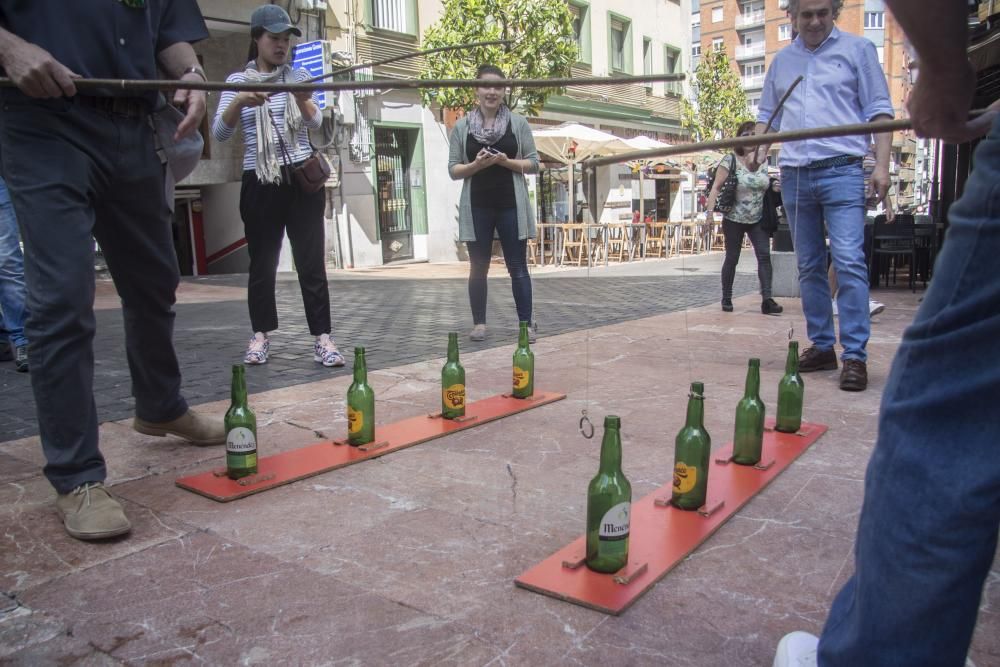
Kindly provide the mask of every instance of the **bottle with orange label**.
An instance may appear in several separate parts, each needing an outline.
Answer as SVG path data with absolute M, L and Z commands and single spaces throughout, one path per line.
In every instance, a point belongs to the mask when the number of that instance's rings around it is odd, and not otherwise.
M 367 367 L 364 347 L 356 347 L 354 358 L 354 380 L 347 391 L 348 444 L 355 446 L 363 445 L 374 441 L 375 407 L 374 391 L 367 381 Z
M 677 436 L 675 442 L 675 461 L 673 479 L 672 504 L 680 509 L 687 510 L 697 510 L 705 504 L 707 494 L 708 474 L 711 449 L 710 437 L 704 426 L 704 387 L 702 382 L 691 382 L 686 423 Z
M 442 382 L 442 403 L 441 416 L 446 419 L 455 419 L 465 416 L 466 395 L 465 380 L 465 371 L 459 361 L 459 355 L 458 334 L 453 332 L 448 334 L 448 343 L 447 360 L 442 370 L 441 376 Z
M 534 368 L 534 355 L 529 346 L 528 321 L 520 321 L 518 346 L 513 355 L 513 383 L 512 396 L 516 398 L 527 398 L 533 396 Z

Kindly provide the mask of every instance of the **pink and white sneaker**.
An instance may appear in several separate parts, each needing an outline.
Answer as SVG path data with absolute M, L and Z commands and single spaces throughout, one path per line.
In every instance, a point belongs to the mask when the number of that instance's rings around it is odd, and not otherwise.
M 268 361 L 269 345 L 269 340 L 265 334 L 261 332 L 256 332 L 250 339 L 244 361 L 245 365 L 257 365 L 264 364 Z
M 345 365 L 345 359 L 337 347 L 333 339 L 327 334 L 323 334 L 317 338 L 314 347 L 314 360 L 326 367 L 340 367 Z

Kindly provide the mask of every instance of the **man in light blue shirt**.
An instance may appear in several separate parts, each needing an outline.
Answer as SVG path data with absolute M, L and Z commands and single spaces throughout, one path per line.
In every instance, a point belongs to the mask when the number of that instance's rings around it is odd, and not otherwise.
M 863 135 L 783 143 L 780 155 L 782 194 L 796 252 L 807 332 L 812 344 L 800 357 L 800 372 L 836 370 L 835 334 L 826 259 L 825 222 L 830 242 L 830 252 L 839 283 L 837 298 L 843 366 L 839 386 L 846 391 L 863 391 L 867 386 L 866 347 L 870 333 L 868 301 L 868 274 L 864 252 L 865 188 L 862 161 L 871 138 Z M 789 0 L 788 12 L 799 36 L 776 55 L 767 73 L 759 107 L 757 133 L 762 133 L 773 116 L 772 129 L 785 131 L 873 121 L 894 117 L 887 84 L 872 41 L 844 33 L 833 26 L 844 0 Z M 891 134 L 876 135 L 876 165 L 871 180 L 877 199 L 883 199 L 888 188 Z M 779 101 L 798 76 L 804 77 L 775 115 Z

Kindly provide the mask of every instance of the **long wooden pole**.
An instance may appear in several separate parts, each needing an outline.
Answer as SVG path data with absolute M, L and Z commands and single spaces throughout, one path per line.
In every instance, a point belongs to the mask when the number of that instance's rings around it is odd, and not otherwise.
M 241 83 L 159 80 L 81 79 L 74 80 L 75 85 L 80 91 L 112 90 L 129 92 L 187 90 L 264 92 L 268 93 L 289 92 L 356 90 L 449 88 L 476 88 L 482 86 L 482 81 L 477 79 L 383 79 L 364 81 L 345 81 L 306 83 L 265 83 L 255 82 Z M 591 86 L 664 81 L 682 81 L 686 75 L 670 73 L 620 77 L 576 77 L 537 79 L 491 79 L 490 84 L 496 86 L 530 88 L 556 88 L 570 86 Z M 8 78 L 0 78 L 0 88 L 15 87 L 14 83 Z

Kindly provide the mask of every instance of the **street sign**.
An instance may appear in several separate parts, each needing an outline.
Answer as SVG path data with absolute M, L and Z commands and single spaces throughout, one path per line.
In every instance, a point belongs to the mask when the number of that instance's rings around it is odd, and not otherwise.
M 325 73 L 324 66 L 324 51 L 322 39 L 298 44 L 295 48 L 292 63 L 292 68 L 301 68 L 307 71 L 311 78 L 321 76 Z M 320 110 L 326 109 L 328 105 L 328 91 L 317 92 L 318 104 Z

